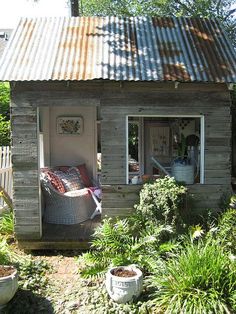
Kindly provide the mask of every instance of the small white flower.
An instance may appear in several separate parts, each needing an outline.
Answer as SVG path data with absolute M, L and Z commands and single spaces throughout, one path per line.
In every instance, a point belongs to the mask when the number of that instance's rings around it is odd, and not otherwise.
M 229 258 L 231 261 L 236 261 L 236 256 L 232 254 L 231 255 L 230 253 Z

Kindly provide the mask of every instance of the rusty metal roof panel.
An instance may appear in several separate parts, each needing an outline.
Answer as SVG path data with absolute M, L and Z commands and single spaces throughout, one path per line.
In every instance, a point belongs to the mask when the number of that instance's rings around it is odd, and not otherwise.
M 212 20 L 196 18 L 132 17 L 123 18 L 115 17 L 83 17 L 57 18 L 27 18 L 21 19 L 18 26 L 14 32 L 0 62 L 0 80 L 16 81 L 92 80 L 97 79 L 127 81 L 158 81 L 207 82 L 236 82 L 236 60 L 235 51 L 224 32 L 223 28 L 217 20 Z

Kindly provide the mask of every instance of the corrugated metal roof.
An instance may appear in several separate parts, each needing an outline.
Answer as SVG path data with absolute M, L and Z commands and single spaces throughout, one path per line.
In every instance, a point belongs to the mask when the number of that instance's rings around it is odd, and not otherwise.
M 189 82 L 193 81 L 210 82 L 236 82 L 236 59 L 235 52 L 218 21 L 198 18 L 171 18 L 131 17 L 127 18 L 111 17 L 64 17 L 60 18 L 31 18 L 21 19 L 0 62 L 0 80 L 14 81 L 85 80 L 99 79 L 137 81 L 180 81 Z
M 0 59 L 8 42 L 10 34 L 11 34 L 12 30 L 10 29 L 0 29 Z

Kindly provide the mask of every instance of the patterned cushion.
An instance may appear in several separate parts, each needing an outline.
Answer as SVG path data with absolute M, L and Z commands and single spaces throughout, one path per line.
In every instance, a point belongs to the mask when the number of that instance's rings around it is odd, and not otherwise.
M 72 174 L 77 176 L 78 177 L 78 181 L 82 189 L 83 187 L 84 189 L 84 184 L 80 173 L 77 167 L 70 167 L 67 171 L 68 174 Z
M 53 170 L 59 170 L 66 173 L 70 167 L 68 166 L 58 166 Z
M 49 171 L 46 172 L 46 175 L 48 180 L 53 187 L 61 193 L 65 193 L 66 191 L 65 187 L 64 186 L 64 185 L 59 177 L 53 172 L 49 170 Z
M 54 174 L 56 174 L 61 180 L 65 188 L 65 191 L 69 191 L 78 190 L 82 188 L 83 186 L 81 185 L 77 174 L 73 173 L 65 173 L 61 171 L 55 171 Z
M 46 173 L 51 170 L 49 167 L 42 167 L 44 168 L 40 168 L 40 172 L 42 173 Z
M 77 167 L 79 171 L 83 182 L 86 187 L 89 187 L 93 185 L 89 176 L 88 173 L 87 169 L 85 164 L 81 164 L 83 165 L 78 165 Z

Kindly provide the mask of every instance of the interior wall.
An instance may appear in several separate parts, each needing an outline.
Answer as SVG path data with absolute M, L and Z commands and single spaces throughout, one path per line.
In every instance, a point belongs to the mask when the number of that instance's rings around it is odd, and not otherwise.
M 79 164 L 85 163 L 91 175 L 94 176 L 96 171 L 96 107 L 52 107 L 43 110 L 43 117 L 48 115 L 48 119 L 45 117 L 43 125 L 44 141 L 45 166 L 49 166 L 70 165 L 75 166 Z M 62 116 L 74 117 L 79 116 L 83 118 L 83 130 L 81 135 L 57 134 L 57 126 L 56 124 L 57 118 Z

